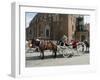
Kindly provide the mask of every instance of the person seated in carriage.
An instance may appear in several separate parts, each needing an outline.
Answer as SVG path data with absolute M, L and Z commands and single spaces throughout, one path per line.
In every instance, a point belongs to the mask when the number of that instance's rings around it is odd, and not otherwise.
M 64 36 L 57 42 L 58 45 L 63 46 L 69 46 L 68 43 L 68 39 L 66 35 L 62 35 Z
M 79 40 L 73 40 L 75 39 L 71 40 L 71 45 L 72 43 L 73 48 L 77 48 L 77 42 L 78 44 Z

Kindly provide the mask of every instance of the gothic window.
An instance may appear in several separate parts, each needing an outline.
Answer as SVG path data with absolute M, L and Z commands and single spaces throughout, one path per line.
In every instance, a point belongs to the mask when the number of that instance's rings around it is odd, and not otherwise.
M 47 28 L 46 32 L 46 36 L 49 37 L 49 30 Z

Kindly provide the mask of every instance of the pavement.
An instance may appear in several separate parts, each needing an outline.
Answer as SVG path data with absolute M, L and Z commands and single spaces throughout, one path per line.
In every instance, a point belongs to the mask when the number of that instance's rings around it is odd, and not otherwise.
M 58 57 L 54 58 L 53 59 L 52 52 L 48 51 L 45 51 L 44 54 L 45 58 L 44 56 L 44 59 L 41 59 L 40 56 L 40 52 L 36 52 L 32 53 L 34 52 L 30 53 L 26 53 L 26 62 L 25 66 L 28 67 L 34 67 L 49 66 L 55 66 L 70 65 L 85 65 L 90 63 L 90 54 L 88 53 L 84 53 L 83 55 L 83 53 L 80 55 L 75 55 L 69 58 L 62 57 L 64 56 L 62 54 L 58 54 L 57 52 L 57 56 Z

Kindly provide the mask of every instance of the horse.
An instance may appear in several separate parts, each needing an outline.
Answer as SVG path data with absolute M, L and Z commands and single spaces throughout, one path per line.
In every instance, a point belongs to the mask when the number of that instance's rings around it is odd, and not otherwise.
M 39 49 L 41 53 L 40 54 L 41 59 L 44 59 L 44 52 L 45 50 L 49 50 L 53 52 L 54 58 L 56 58 L 57 54 L 57 47 L 52 41 L 48 40 L 43 40 L 40 42 Z
M 57 47 L 52 41 L 48 40 L 43 40 L 35 39 L 37 40 L 33 39 L 30 39 L 29 42 L 29 47 L 31 48 L 36 47 L 36 51 L 40 51 L 40 55 L 41 59 L 44 59 L 44 52 L 45 50 L 49 50 L 53 52 L 54 58 L 56 58 L 57 48 Z

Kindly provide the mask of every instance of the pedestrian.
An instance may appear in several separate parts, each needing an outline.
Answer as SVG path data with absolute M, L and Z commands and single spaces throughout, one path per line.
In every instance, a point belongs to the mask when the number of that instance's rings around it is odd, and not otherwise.
M 90 51 L 89 50 L 89 43 L 86 39 L 84 42 L 84 43 L 86 47 L 86 52 Z

